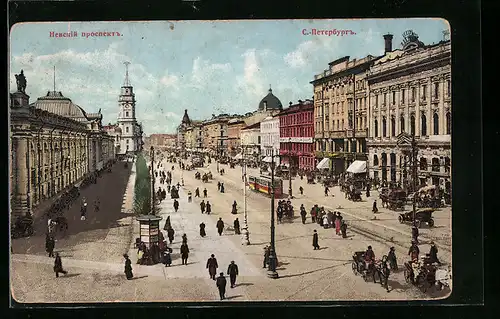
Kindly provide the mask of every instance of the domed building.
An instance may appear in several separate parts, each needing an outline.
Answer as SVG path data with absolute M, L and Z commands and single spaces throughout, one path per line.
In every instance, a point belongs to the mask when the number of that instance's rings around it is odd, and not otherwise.
M 258 107 L 258 111 L 282 110 L 283 109 L 281 101 L 272 93 L 272 91 L 271 86 L 268 91 L 268 93 L 260 102 Z

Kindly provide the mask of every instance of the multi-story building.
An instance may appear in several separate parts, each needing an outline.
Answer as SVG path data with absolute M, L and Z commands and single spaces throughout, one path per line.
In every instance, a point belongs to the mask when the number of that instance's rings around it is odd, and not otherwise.
M 401 49 L 392 50 L 392 35 L 384 36 L 386 44 L 386 54 L 373 64 L 368 75 L 370 104 L 369 111 L 369 137 L 368 141 L 369 157 L 369 173 L 372 178 L 377 178 L 383 181 L 401 182 L 404 187 L 411 177 L 408 169 L 409 157 L 397 146 L 397 137 L 403 132 L 414 135 L 418 146 L 418 183 L 437 185 L 451 193 L 451 83 L 451 44 L 449 40 L 427 46 L 419 40 L 417 35 L 411 31 L 403 33 L 404 39 Z
M 103 116 L 99 113 L 88 114 L 79 106 L 74 103 L 60 92 L 50 91 L 46 96 L 38 98 L 36 102 L 29 104 L 29 97 L 25 92 L 25 85 L 18 84 L 18 91 L 10 95 L 10 178 L 11 218 L 32 213 L 32 209 L 45 200 L 55 196 L 75 185 L 90 173 L 96 170 L 102 169 L 102 166 L 115 159 L 114 144 L 114 139 L 102 130 L 101 120 Z
M 366 160 L 367 113 L 368 103 L 366 74 L 375 57 L 369 55 L 361 59 L 349 60 L 349 55 L 329 63 L 329 69 L 320 74 L 316 75 L 312 83 L 314 87 L 315 147 L 317 159 L 329 158 L 329 169 L 336 174 L 343 172 L 355 160 Z
M 205 149 L 209 151 L 213 154 L 217 154 L 223 156 L 228 156 L 228 122 L 235 117 L 227 114 L 221 114 L 217 116 L 213 115 L 211 119 L 203 122 L 203 145 Z
M 260 129 L 260 123 L 255 123 L 245 127 L 241 129 L 241 142 L 242 152 L 244 157 L 249 159 L 251 158 L 256 161 L 260 161 L 260 146 L 261 142 Z
M 201 128 L 202 126 L 201 121 L 191 121 L 191 124 L 185 128 L 184 133 L 185 131 L 185 136 L 184 136 L 186 148 L 191 151 L 201 151 L 203 147 L 202 144 L 202 132 Z
M 117 123 L 121 130 L 121 134 L 119 137 L 119 153 L 121 156 L 126 155 L 136 154 L 142 151 L 143 145 L 142 136 L 143 138 L 143 132 L 142 125 L 137 122 L 135 109 L 136 105 L 135 95 L 133 91 L 133 87 L 130 83 L 128 73 L 128 64 L 126 64 L 127 68 L 124 83 L 121 89 L 119 100 L 119 113 Z
M 186 109 L 181 122 L 179 126 L 177 128 L 177 147 L 180 149 L 185 149 L 186 147 L 186 133 L 187 129 L 191 126 L 191 121 L 188 114 L 187 109 Z
M 281 163 L 290 165 L 290 168 L 296 168 L 304 170 L 315 170 L 314 138 L 314 106 L 313 101 L 309 100 L 303 101 L 299 100 L 299 103 L 294 105 L 290 104 L 289 108 L 282 110 L 279 114 L 280 146 L 280 154 L 282 157 Z
M 148 147 L 145 149 L 149 149 L 150 146 L 152 146 L 156 149 L 158 149 L 164 151 L 171 151 L 175 149 L 177 140 L 177 135 L 175 134 L 151 134 L 149 137 L 145 138 L 145 146 L 147 140 Z
M 260 126 L 261 132 L 260 131 L 261 139 L 261 155 L 265 157 L 270 157 L 274 153 L 275 157 L 279 155 L 280 145 L 280 135 L 279 116 L 279 112 L 278 115 L 272 116 L 267 117 L 262 121 Z
M 227 140 L 229 156 L 234 157 L 236 154 L 241 153 L 241 131 L 246 125 L 245 121 L 240 118 L 236 118 L 228 121 L 228 138 Z

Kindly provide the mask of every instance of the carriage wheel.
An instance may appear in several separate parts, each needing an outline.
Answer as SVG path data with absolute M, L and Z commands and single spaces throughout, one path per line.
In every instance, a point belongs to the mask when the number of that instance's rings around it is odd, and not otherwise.
M 402 224 L 404 221 L 403 216 L 401 215 L 398 216 L 398 221 Z
M 410 283 L 411 281 L 411 273 L 409 269 L 405 269 L 404 271 L 404 275 L 405 281 L 406 283 Z
M 431 227 L 435 226 L 434 225 L 434 220 L 432 219 L 431 218 L 428 222 L 428 226 Z
M 352 270 L 355 275 L 359 274 L 358 273 L 357 264 L 353 262 L 352 265 Z

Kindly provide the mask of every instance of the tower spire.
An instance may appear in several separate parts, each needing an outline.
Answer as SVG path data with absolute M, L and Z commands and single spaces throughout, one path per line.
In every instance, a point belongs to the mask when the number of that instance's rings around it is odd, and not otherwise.
M 271 93 L 272 92 L 271 83 L 269 86 L 269 92 Z
M 128 65 L 131 63 L 127 61 L 123 63 L 126 67 L 126 74 L 124 82 L 124 85 L 122 86 L 131 86 L 129 79 L 128 69 Z

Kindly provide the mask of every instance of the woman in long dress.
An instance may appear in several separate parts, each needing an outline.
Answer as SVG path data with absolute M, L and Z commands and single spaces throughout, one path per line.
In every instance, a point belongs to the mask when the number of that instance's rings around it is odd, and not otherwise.
M 127 280 L 129 280 L 133 278 L 132 266 L 131 265 L 131 260 L 130 260 L 128 255 L 126 254 L 123 255 L 123 256 L 125 259 L 125 269 L 124 271 L 126 275 Z
M 338 218 L 336 218 L 335 221 L 336 234 L 339 235 L 340 235 L 341 220 Z

